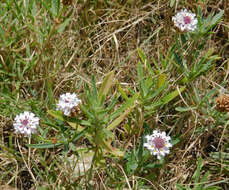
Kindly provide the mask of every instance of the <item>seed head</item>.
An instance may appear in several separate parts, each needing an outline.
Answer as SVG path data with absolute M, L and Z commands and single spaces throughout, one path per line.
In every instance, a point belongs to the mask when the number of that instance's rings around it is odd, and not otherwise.
M 216 100 L 216 105 L 218 110 L 222 112 L 227 111 L 225 112 L 229 112 L 229 96 L 225 94 L 222 95 L 217 98 L 216 98 L 215 102 Z

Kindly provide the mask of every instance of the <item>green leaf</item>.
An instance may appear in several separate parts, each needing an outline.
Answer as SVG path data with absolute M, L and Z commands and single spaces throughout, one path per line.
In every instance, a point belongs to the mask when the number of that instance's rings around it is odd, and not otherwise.
M 98 96 L 98 91 L 96 87 L 96 83 L 94 75 L 92 75 L 92 96 L 94 100 L 97 100 Z
M 107 127 L 108 130 L 112 130 L 120 124 L 131 111 L 131 109 L 128 109 L 116 119 Z
M 147 93 L 147 88 L 146 87 L 144 78 L 142 65 L 139 63 L 138 63 L 137 67 L 138 79 L 140 86 L 140 91 L 142 96 L 143 96 L 144 98 Z
M 88 107 L 86 107 L 81 104 L 80 106 L 80 110 L 85 114 L 86 114 L 88 118 L 94 119 L 94 115 L 90 113 L 88 109 L 86 108 Z
M 94 140 L 98 146 L 99 145 L 101 147 L 102 147 L 107 151 L 115 156 L 122 157 L 124 156 L 124 152 L 117 148 L 111 146 L 112 141 L 110 140 L 105 140 L 103 137 L 103 133 L 101 137 L 99 133 L 97 136 L 96 135 Z
M 71 140 L 71 142 L 75 142 L 76 141 L 83 136 L 85 136 L 87 132 L 88 128 L 87 126 L 86 128 L 85 128 L 80 132 L 79 133 L 77 132 L 76 131 Z
M 60 0 L 52 0 L 52 4 L 51 11 L 54 16 L 54 17 L 58 17 L 60 6 Z
M 175 98 L 175 97 L 179 95 L 179 93 L 183 92 L 184 91 L 186 87 L 184 86 L 179 89 L 180 90 L 177 89 L 174 91 L 165 96 L 161 99 L 163 105 L 167 104 L 169 102 Z
M 224 13 L 224 10 L 220 10 L 220 12 L 214 16 L 211 20 L 211 25 L 214 25 L 218 23 L 222 17 Z
M 99 98 L 104 97 L 102 96 L 106 97 L 106 96 L 113 84 L 114 77 L 114 73 L 112 70 L 111 72 L 107 74 L 103 81 L 99 90 Z
M 110 115 L 109 120 L 112 120 L 117 117 L 124 111 L 134 106 L 134 105 L 136 101 L 139 96 L 139 93 L 135 93 L 137 94 L 134 94 L 134 96 L 130 98 L 127 99 L 129 100 L 114 112 Z
M 177 0 L 170 0 L 170 7 L 173 7 L 176 1 Z
M 147 100 L 149 100 L 155 97 L 161 93 L 168 85 L 168 82 L 165 82 L 162 86 L 159 87 L 161 88 L 159 88 L 152 94 L 147 93 L 150 95 L 147 95 Z
M 164 84 L 166 81 L 166 74 L 160 74 L 158 78 L 157 87 L 158 88 L 159 88 L 164 85 Z
M 61 24 L 57 27 L 57 31 L 58 33 L 62 33 L 65 29 L 66 27 L 69 23 L 69 21 L 73 18 L 69 18 L 67 19 Z
M 112 132 L 106 128 L 103 128 L 102 130 L 104 134 L 106 137 L 107 138 L 109 138 L 114 139 L 115 137 L 113 133 L 114 132 Z
M 52 108 L 54 101 L 53 103 L 54 98 L 53 97 L 53 93 L 52 89 L 54 89 L 52 87 L 53 85 L 50 79 L 47 79 L 46 82 L 46 88 L 48 93 L 48 97 L 49 105 L 51 105 Z
M 77 129 L 77 123 L 68 121 L 67 123 L 74 129 Z
M 154 163 L 150 163 L 146 165 L 145 168 L 150 169 L 155 168 L 156 164 Z
M 0 24 L 0 34 L 2 41 L 5 41 L 5 32 L 3 28 L 2 28 Z
M 128 100 L 128 97 L 125 92 L 122 88 L 119 82 L 117 81 L 116 83 L 118 90 L 123 98 L 126 100 Z
M 198 107 L 176 107 L 175 110 L 180 112 L 184 112 L 192 110 L 194 110 Z
M 132 151 L 130 155 L 128 155 L 127 159 L 128 161 L 126 165 L 128 173 L 134 172 L 138 167 L 138 163 L 136 159 L 135 153 L 133 152 Z
M 61 111 L 49 110 L 47 111 L 49 115 L 53 116 L 53 117 L 62 121 L 64 121 L 64 118 Z
M 142 50 L 143 49 L 138 48 L 138 50 L 137 48 L 138 54 L 143 64 L 147 63 L 148 61 L 146 56 Z
M 178 96 L 179 94 L 180 93 L 184 91 L 186 87 L 184 86 L 179 89 L 179 90 L 177 89 L 174 91 L 165 96 L 160 100 L 156 102 L 150 106 L 146 106 L 147 111 L 148 110 L 152 110 L 156 107 L 158 106 L 165 105 L 172 100 Z
M 57 144 L 49 143 L 45 143 L 43 144 L 27 144 L 26 146 L 33 148 L 41 149 L 50 148 L 54 148 L 59 146 L 63 144 L 61 143 L 55 143 Z
M 218 186 L 213 186 L 209 187 L 204 187 L 203 190 L 222 190 L 222 188 Z
M 192 175 L 192 179 L 194 179 L 194 183 L 196 184 L 200 182 L 199 181 L 201 169 L 203 166 L 203 159 L 200 157 L 198 160 L 197 168 L 193 176 Z
M 174 145 L 180 142 L 180 139 L 178 138 L 173 139 L 171 140 L 171 144 Z
M 38 186 L 37 189 L 38 190 L 49 190 L 49 188 L 47 187 Z
M 186 190 L 188 189 L 184 187 L 180 184 L 176 184 L 176 188 L 179 190 Z

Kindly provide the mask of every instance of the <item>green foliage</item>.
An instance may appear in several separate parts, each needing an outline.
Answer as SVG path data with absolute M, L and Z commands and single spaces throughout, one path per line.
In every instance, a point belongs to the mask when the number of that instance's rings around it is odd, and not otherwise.
M 0 139 L 0 189 L 4 183 L 23 189 L 132 189 L 165 189 L 172 188 L 177 174 L 176 170 L 195 167 L 195 159 L 191 155 L 195 149 L 199 155 L 204 155 L 205 160 L 199 158 L 194 176 L 188 176 L 184 184 L 177 184 L 176 189 L 215 190 L 227 183 L 228 165 L 228 114 L 215 109 L 214 98 L 222 88 L 227 94 L 227 33 L 228 27 L 224 20 L 224 11 L 222 7 L 227 8 L 222 2 L 199 0 L 192 4 L 187 1 L 144 1 L 136 0 L 120 1 L 74 0 L 68 5 L 63 5 L 63 0 L 2 0 L 0 6 Z M 159 161 L 144 148 L 145 136 L 156 129 L 166 131 L 172 138 L 173 147 L 170 154 Z M 34 112 L 41 119 L 37 135 L 32 135 L 31 140 L 13 133 L 13 117 L 25 110 Z M 171 18 L 178 9 L 187 6 L 192 11 L 197 10 L 198 28 L 193 32 L 175 32 Z M 63 92 L 75 92 L 79 92 L 82 102 L 72 115 L 68 117 L 55 110 L 56 97 Z M 93 157 L 89 171 L 85 169 L 82 175 L 76 177 L 74 172 L 81 162 L 83 151 L 85 157 L 92 153 Z M 214 136 L 214 142 L 209 143 L 209 135 Z M 217 13 L 207 10 L 220 7 Z M 205 151 L 210 147 L 217 147 L 212 151 Z M 75 159 L 71 164 L 69 160 L 72 155 Z M 102 80 L 103 73 L 108 73 Z M 204 165 L 205 161 L 211 163 Z
M 149 62 L 141 49 L 137 49 L 142 63 L 138 63 L 137 71 L 138 73 L 138 79 L 140 95 L 140 100 L 142 109 L 145 109 L 145 115 L 149 115 L 153 113 L 154 111 L 160 107 L 167 105 L 168 103 L 174 99 L 181 93 L 185 90 L 185 85 L 179 88 L 178 86 L 176 90 L 169 92 L 168 89 L 169 84 L 166 78 L 166 74 L 162 73 L 158 70 L 153 71 L 149 63 Z M 143 65 L 141 64 L 147 65 L 146 66 L 146 72 L 143 71 Z M 156 74 L 156 78 L 154 81 L 153 78 Z
M 211 158 L 218 162 L 221 162 L 222 164 L 220 169 L 223 174 L 224 173 L 226 175 L 228 175 L 229 173 L 229 155 L 228 151 L 229 151 L 228 145 L 226 145 L 224 149 L 226 149 L 218 152 L 212 152 L 211 154 Z M 219 168 L 215 167 L 213 167 L 210 169 L 218 171 L 219 173 L 218 169 L 219 171 Z
M 116 110 L 112 111 L 117 103 L 117 96 L 114 96 L 113 99 L 109 100 L 110 104 L 105 103 L 106 99 L 111 88 L 113 85 L 114 75 L 113 71 L 105 77 L 103 82 L 99 90 L 97 89 L 94 77 L 92 77 L 92 84 L 91 88 L 87 83 L 85 89 L 84 104 L 80 105 L 82 111 L 86 118 L 86 121 L 78 118 L 73 118 L 69 119 L 65 117 L 58 111 L 50 110 L 49 113 L 55 118 L 64 122 L 66 121 L 71 126 L 76 130 L 87 133 L 85 135 L 88 139 L 92 145 L 92 149 L 96 152 L 94 160 L 98 163 L 103 156 L 103 151 L 108 152 L 116 156 L 122 156 L 123 152 L 120 150 L 111 146 L 111 143 L 115 136 L 112 131 L 126 118 L 135 105 L 136 100 L 138 96 L 137 94 L 129 99 L 121 106 Z M 76 140 L 79 138 L 68 138 L 71 139 Z M 31 146 L 35 147 L 38 145 L 33 145 Z

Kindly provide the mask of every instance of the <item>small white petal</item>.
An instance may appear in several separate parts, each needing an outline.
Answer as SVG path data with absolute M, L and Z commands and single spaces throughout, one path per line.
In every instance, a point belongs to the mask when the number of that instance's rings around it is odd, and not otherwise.
M 157 158 L 158 159 L 159 159 L 160 161 L 161 157 L 158 153 Z

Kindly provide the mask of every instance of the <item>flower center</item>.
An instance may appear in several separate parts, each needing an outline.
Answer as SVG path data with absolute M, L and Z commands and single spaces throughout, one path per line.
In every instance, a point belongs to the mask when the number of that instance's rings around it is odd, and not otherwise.
M 65 103 L 69 103 L 69 102 L 66 98 L 65 101 L 64 99 Z
M 28 119 L 25 119 L 21 121 L 21 124 L 25 126 L 27 126 L 28 122 Z
M 188 16 L 184 16 L 183 19 L 185 24 L 190 24 L 191 22 L 191 18 Z
M 165 146 L 165 142 L 164 139 L 160 138 L 161 137 L 156 137 L 155 139 L 154 137 L 153 143 L 156 149 L 160 149 L 164 147 Z

